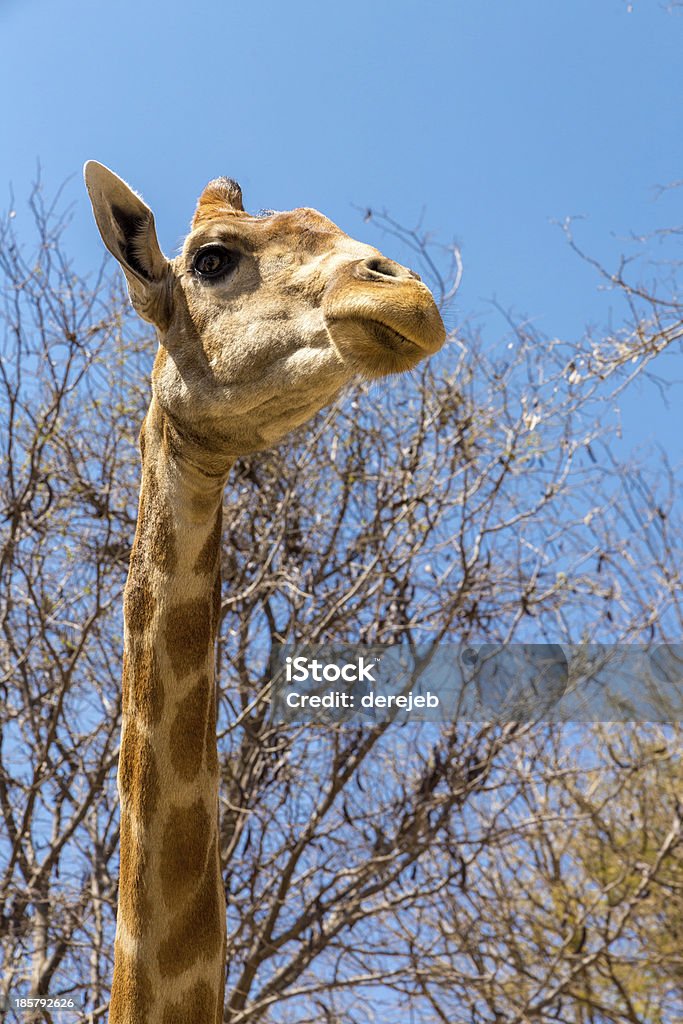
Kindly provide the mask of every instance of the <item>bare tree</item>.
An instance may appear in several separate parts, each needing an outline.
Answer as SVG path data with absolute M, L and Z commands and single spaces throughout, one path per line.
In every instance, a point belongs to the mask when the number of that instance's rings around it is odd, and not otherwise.
M 453 839 L 463 866 L 444 872 L 445 853 L 438 841 L 421 864 L 421 896 L 407 914 L 396 914 L 394 948 L 409 945 L 410 959 L 397 988 L 413 1000 L 426 999 L 433 1012 L 425 1019 L 491 1022 L 561 1021 L 574 1024 L 621 1022 L 658 1024 L 679 1019 L 683 998 L 683 984 L 680 934 L 683 921 L 683 825 L 680 800 L 680 730 L 620 726 L 577 730 L 535 730 L 525 737 L 524 750 L 511 746 L 486 798 L 472 801 L 469 814 L 459 819 Z
M 560 643 L 677 640 L 682 634 L 675 477 L 667 463 L 621 466 L 614 453 L 607 414 L 626 388 L 681 341 L 682 308 L 669 278 L 659 291 L 627 283 L 624 271 L 608 276 L 627 305 L 622 329 L 569 342 L 549 338 L 502 310 L 499 341 L 485 345 L 476 327 L 462 322 L 443 354 L 402 382 L 373 384 L 362 402 L 353 390 L 285 447 L 238 463 L 225 510 L 222 625 L 219 648 L 222 851 L 228 906 L 227 1020 L 231 1022 L 484 1021 L 675 1020 L 664 999 L 681 989 L 677 948 L 652 941 L 666 901 L 648 894 L 680 886 L 672 866 L 681 862 L 672 796 L 661 815 L 637 797 L 641 777 L 655 791 L 665 765 L 670 786 L 678 756 L 675 735 L 616 737 L 612 750 L 631 743 L 635 753 L 580 764 L 572 733 L 558 728 L 479 723 L 282 725 L 271 714 L 269 656 L 282 641 L 378 643 L 544 640 Z M 114 780 L 120 713 L 121 594 L 133 532 L 138 473 L 135 445 L 153 347 L 104 273 L 84 282 L 65 255 L 59 202 L 46 206 L 38 188 L 29 202 L 38 238 L 32 251 L 19 244 L 11 214 L 0 237 L 4 327 L 0 382 L 2 453 L 0 796 L 0 941 L 4 995 L 73 998 L 75 1020 L 94 1021 L 106 1015 L 113 940 L 118 820 Z M 384 216 L 371 216 L 411 247 L 445 303 L 458 283 L 459 260 Z M 611 800 L 616 792 L 631 825 L 629 846 Z M 586 727 L 575 732 L 586 749 L 609 740 Z M 647 981 L 641 1007 L 632 985 L 636 963 Z M 625 878 L 620 905 L 609 903 L 620 872 Z M 660 999 L 661 1017 L 646 1016 Z

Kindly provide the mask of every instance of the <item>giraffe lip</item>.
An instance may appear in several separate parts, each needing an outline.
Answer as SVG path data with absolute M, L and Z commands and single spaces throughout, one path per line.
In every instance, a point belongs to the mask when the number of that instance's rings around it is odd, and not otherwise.
M 367 317 L 352 316 L 344 318 L 361 326 L 371 337 L 375 341 L 384 348 L 397 353 L 406 354 L 410 352 L 422 351 L 422 347 L 416 342 L 382 321 Z
M 386 347 L 395 350 L 398 345 L 399 350 L 405 350 L 405 346 L 418 347 L 416 343 L 392 327 L 378 320 L 367 320 L 366 323 L 371 326 L 371 331 L 378 341 Z

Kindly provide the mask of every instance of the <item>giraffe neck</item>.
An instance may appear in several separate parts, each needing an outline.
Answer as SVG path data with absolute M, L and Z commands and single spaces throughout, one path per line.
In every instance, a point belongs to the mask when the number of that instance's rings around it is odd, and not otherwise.
M 185 459 L 171 424 L 153 400 L 141 432 L 142 478 L 138 520 L 124 602 L 123 720 L 118 779 L 121 808 L 119 897 L 110 1024 L 211 1024 L 222 1021 L 225 947 L 225 901 L 218 854 L 218 773 L 214 668 L 214 647 L 220 597 L 219 560 L 223 487 L 227 473 L 209 476 Z

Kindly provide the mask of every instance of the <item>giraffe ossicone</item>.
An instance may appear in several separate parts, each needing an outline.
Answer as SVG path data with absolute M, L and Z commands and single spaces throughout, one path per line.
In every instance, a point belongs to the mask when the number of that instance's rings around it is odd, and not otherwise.
M 319 212 L 307 208 L 255 217 L 244 211 L 240 187 L 230 178 L 217 178 L 204 188 L 180 255 L 170 260 L 160 250 L 152 211 L 130 187 L 104 165 L 91 161 L 84 166 L 85 180 L 102 240 L 121 265 L 134 309 L 156 328 L 159 344 L 152 372 L 152 398 L 140 432 L 142 479 L 137 526 L 124 598 L 123 721 L 118 780 L 121 805 L 120 874 L 110 1024 L 221 1024 L 224 1015 L 225 905 L 219 854 L 214 644 L 220 609 L 220 551 L 223 489 L 236 457 L 269 447 L 330 403 L 344 386 L 359 376 L 369 379 L 408 370 L 443 346 L 446 332 L 431 293 L 415 274 L 366 244 L 353 240 Z M 242 989 L 234 994 L 228 1012 L 237 1012 L 249 996 Z

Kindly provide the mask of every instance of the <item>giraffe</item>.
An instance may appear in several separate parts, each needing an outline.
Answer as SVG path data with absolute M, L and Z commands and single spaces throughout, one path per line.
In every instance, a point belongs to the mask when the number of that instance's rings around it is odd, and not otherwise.
M 405 371 L 442 346 L 446 333 L 432 295 L 416 274 L 348 236 L 319 212 L 306 208 L 253 217 L 244 210 L 240 187 L 228 177 L 211 181 L 202 192 L 180 255 L 168 260 L 159 247 L 152 211 L 128 185 L 105 166 L 89 160 L 83 173 L 102 241 L 122 266 L 132 304 L 140 316 L 155 327 L 159 343 L 152 372 L 150 404 L 139 433 L 142 473 L 137 525 L 124 594 L 124 641 L 121 742 L 117 782 L 120 802 L 120 869 L 110 1024 L 221 1024 L 224 1010 L 226 918 L 218 845 L 218 761 L 216 740 L 215 637 L 221 598 L 219 562 L 223 493 L 231 466 L 239 456 L 270 447 L 333 400 L 349 381 Z

